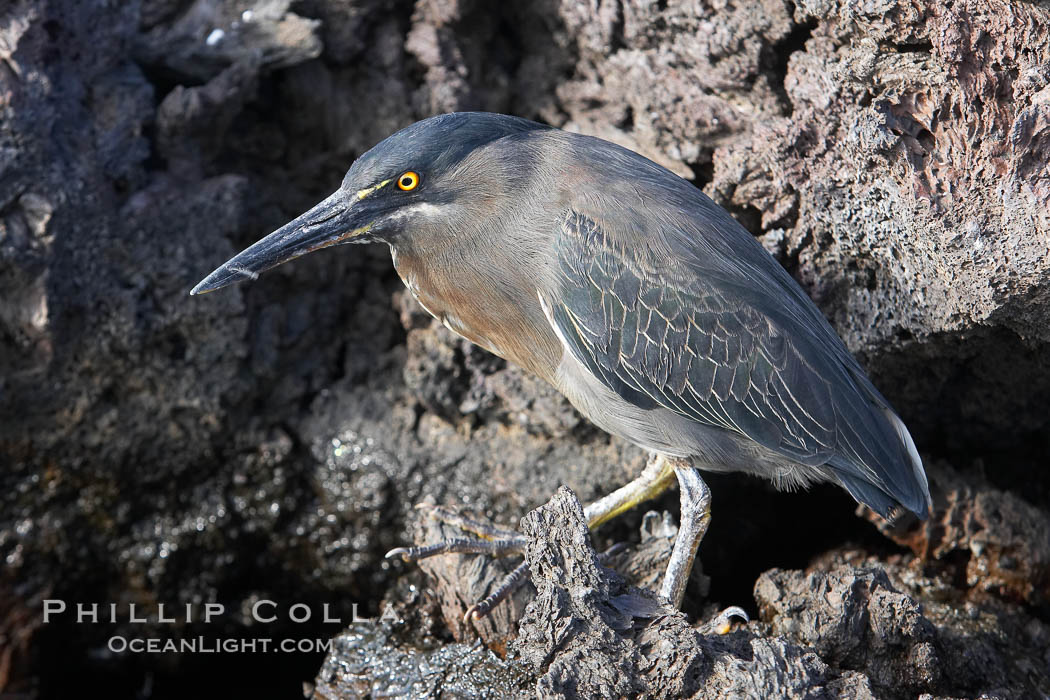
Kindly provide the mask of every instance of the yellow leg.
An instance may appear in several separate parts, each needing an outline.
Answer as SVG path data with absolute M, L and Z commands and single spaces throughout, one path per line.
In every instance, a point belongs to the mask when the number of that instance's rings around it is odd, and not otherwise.
M 639 504 L 657 497 L 675 483 L 675 461 L 660 455 L 652 455 L 644 470 L 637 478 L 626 485 L 588 505 L 584 510 L 588 525 L 592 530 Z

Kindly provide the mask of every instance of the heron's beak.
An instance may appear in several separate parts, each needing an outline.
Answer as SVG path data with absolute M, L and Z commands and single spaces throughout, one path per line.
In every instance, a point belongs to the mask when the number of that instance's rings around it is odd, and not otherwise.
M 246 279 L 256 279 L 261 272 L 303 255 L 328 246 L 351 241 L 367 232 L 371 227 L 371 213 L 363 196 L 367 191 L 355 193 L 339 190 L 308 211 L 249 247 L 216 269 L 190 291 L 191 295 L 207 293 Z

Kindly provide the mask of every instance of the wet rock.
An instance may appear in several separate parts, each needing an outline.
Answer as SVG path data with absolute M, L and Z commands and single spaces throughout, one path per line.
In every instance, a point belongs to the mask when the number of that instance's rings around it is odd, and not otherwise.
M 521 525 L 529 540 L 525 553 L 537 595 L 526 608 L 510 653 L 532 664 L 539 676 L 535 691 L 540 697 L 629 696 L 661 698 L 747 696 L 847 697 L 852 698 L 973 695 L 1020 697 L 1035 693 L 1050 681 L 1044 665 L 1050 627 L 1026 617 L 1021 607 L 992 600 L 983 605 L 962 606 L 937 591 L 951 589 L 946 579 L 925 579 L 913 560 L 885 565 L 854 551 L 830 554 L 809 572 L 770 569 L 754 585 L 761 619 L 722 637 L 689 623 L 682 613 L 661 606 L 651 591 L 630 587 L 619 574 L 599 564 L 579 503 L 571 491 L 563 488 L 545 505 L 525 516 Z M 344 652 L 337 652 L 325 665 L 330 669 Z
M 629 586 L 619 574 L 602 566 L 592 546 L 580 504 L 571 491 L 563 488 L 545 505 L 526 516 L 521 525 L 530 539 L 526 554 L 537 593 L 521 619 L 519 636 L 508 651 L 512 666 L 503 668 L 491 682 L 522 681 L 520 689 L 542 697 L 623 696 L 659 698 L 712 697 L 746 694 L 822 697 L 822 686 L 829 678 L 845 687 L 866 689 L 865 679 L 855 674 L 837 678 L 816 654 L 782 638 L 763 638 L 743 629 L 726 636 L 706 636 L 688 623 L 684 615 L 661 605 L 650 591 Z M 335 688 L 347 695 L 359 695 L 380 677 L 389 687 L 409 688 L 424 673 L 432 670 L 432 660 L 375 642 L 375 630 L 350 630 L 338 638 L 318 677 L 315 698 L 323 688 Z M 460 693 L 462 678 L 452 673 L 449 681 L 427 686 L 427 693 Z M 471 697 L 485 697 L 500 685 L 467 688 Z M 444 646 L 447 657 L 457 658 L 466 648 L 462 643 Z M 516 664 L 530 663 L 541 676 L 538 681 Z M 481 663 L 483 672 L 492 663 Z
M 533 698 L 531 673 L 521 662 L 504 661 L 483 646 L 458 643 L 428 648 L 417 648 L 400 640 L 387 623 L 374 622 L 355 624 L 332 640 L 332 648 L 307 696 L 315 700 L 364 697 L 407 697 L 418 698 L 442 696 L 480 698 Z

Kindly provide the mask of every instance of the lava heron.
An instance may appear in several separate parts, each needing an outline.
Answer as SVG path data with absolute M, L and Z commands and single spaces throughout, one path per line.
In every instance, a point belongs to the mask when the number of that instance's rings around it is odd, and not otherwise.
M 923 466 L 908 430 L 798 284 L 740 224 L 693 185 L 637 153 L 597 138 L 571 133 L 520 118 L 486 113 L 455 113 L 428 118 L 393 134 L 353 162 L 337 192 L 223 264 L 192 290 L 193 295 L 215 290 L 307 253 L 336 244 L 382 241 L 389 245 L 396 270 L 419 304 L 455 333 L 545 379 L 597 426 L 647 450 L 653 456 L 637 479 L 586 507 L 585 514 L 591 528 L 666 490 L 676 479 L 681 489 L 681 523 L 659 594 L 679 607 L 696 552 L 710 520 L 710 493 L 697 470 L 746 472 L 768 478 L 782 488 L 818 482 L 835 482 L 884 518 L 903 507 L 925 518 L 931 501 Z M 471 521 L 479 540 L 464 539 L 391 551 L 410 560 L 445 552 L 522 551 L 521 535 Z M 498 592 L 471 610 L 482 615 L 526 574 L 522 564 Z

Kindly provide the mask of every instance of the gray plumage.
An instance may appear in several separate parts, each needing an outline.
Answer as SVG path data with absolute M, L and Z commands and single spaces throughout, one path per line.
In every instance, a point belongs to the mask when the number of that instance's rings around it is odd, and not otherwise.
M 925 517 L 930 498 L 923 467 L 907 430 L 803 290 L 742 226 L 691 184 L 636 153 L 607 142 L 503 115 L 467 113 L 432 117 L 395 134 L 356 161 L 335 195 L 219 268 L 193 291 L 208 291 L 332 243 L 383 240 L 392 247 L 396 269 L 421 304 L 453 330 L 549 380 L 598 426 L 656 453 L 691 458 L 700 469 L 754 472 L 784 486 L 832 480 L 885 517 L 898 505 Z M 405 192 L 385 183 L 409 170 L 422 176 L 418 188 Z
M 787 486 L 817 480 L 837 480 L 858 499 L 886 517 L 896 502 L 924 517 L 929 496 L 922 465 L 902 424 L 817 309 L 785 271 L 746 231 L 698 190 L 627 151 L 608 158 L 608 150 L 581 136 L 580 150 L 602 165 L 605 196 L 598 207 L 580 201 L 564 214 L 555 242 L 562 280 L 551 302 L 551 316 L 575 358 L 623 400 L 651 412 L 651 421 L 667 421 L 665 410 L 696 423 L 682 431 L 676 444 L 646 446 L 700 458 L 697 466 L 755 473 Z M 616 419 L 598 419 L 608 425 Z

